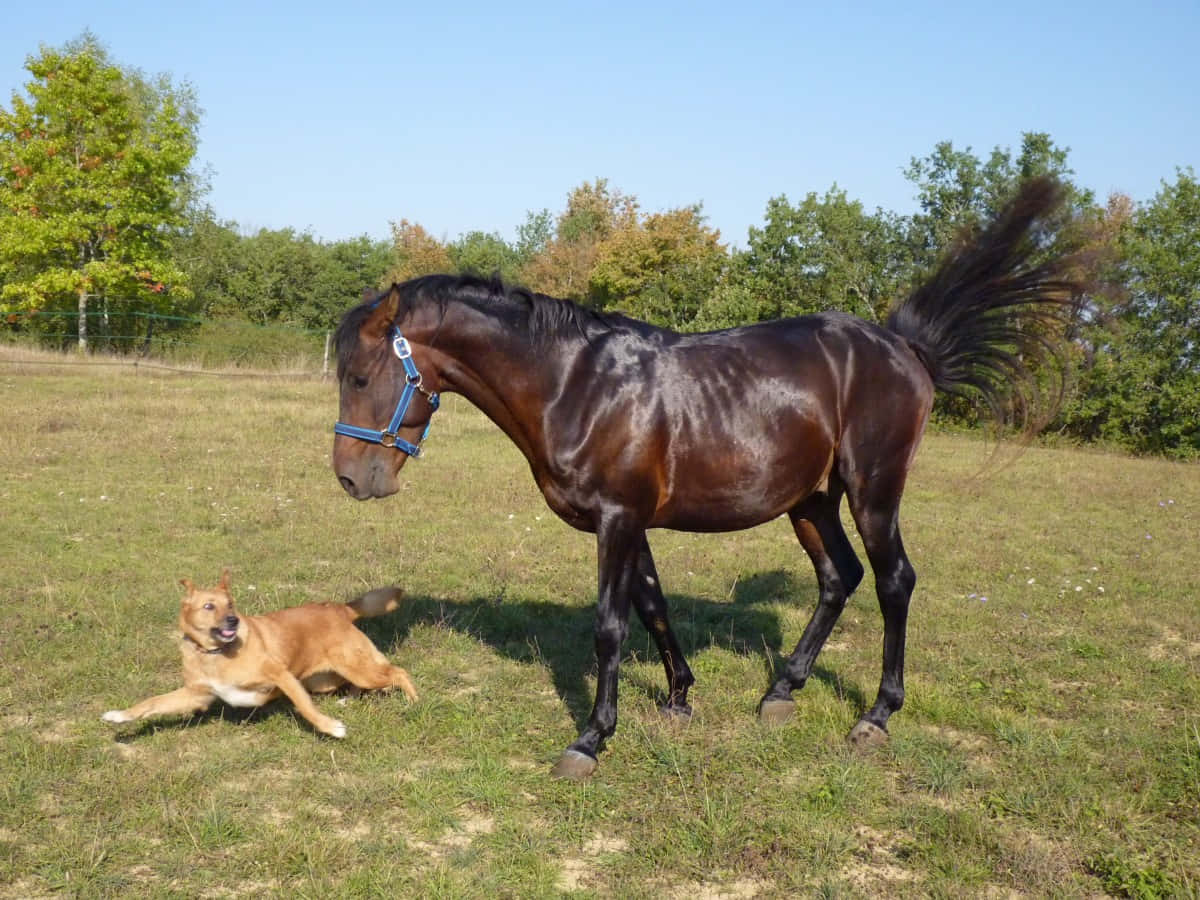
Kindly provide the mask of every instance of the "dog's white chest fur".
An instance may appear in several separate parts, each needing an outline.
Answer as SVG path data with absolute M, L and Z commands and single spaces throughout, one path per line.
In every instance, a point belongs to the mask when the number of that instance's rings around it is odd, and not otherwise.
M 247 689 L 234 685 L 217 682 L 209 682 L 208 686 L 216 696 L 229 705 L 237 707 L 253 707 L 262 705 L 271 691 Z

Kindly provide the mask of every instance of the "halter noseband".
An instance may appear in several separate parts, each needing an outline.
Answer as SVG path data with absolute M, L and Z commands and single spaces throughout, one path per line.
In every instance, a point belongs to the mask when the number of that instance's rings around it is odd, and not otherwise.
M 398 328 L 392 325 L 392 350 L 405 369 L 405 386 L 395 411 L 386 430 L 382 431 L 337 422 L 334 427 L 335 433 L 396 449 L 412 457 L 421 457 L 421 446 L 428 434 L 432 419 L 432 412 L 439 408 L 440 400 L 438 393 L 431 392 L 422 386 L 422 377 L 412 359 L 411 347 Z M 418 392 L 425 396 L 432 408 L 430 418 L 416 445 L 400 437 L 396 434 L 408 410 L 414 395 Z

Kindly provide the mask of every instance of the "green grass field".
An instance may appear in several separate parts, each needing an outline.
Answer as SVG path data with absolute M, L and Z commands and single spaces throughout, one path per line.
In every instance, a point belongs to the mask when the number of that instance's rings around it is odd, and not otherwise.
M 850 602 L 788 724 L 766 729 L 754 713 L 772 671 L 797 640 L 815 601 L 815 579 L 785 520 L 731 535 L 650 534 L 660 574 L 697 679 L 690 725 L 661 720 L 655 706 L 665 679 L 645 632 L 634 622 L 622 669 L 619 729 L 590 782 L 560 783 L 547 772 L 591 709 L 595 544 L 547 511 L 515 447 L 458 397 L 436 416 L 426 459 L 408 464 L 398 496 L 361 505 L 345 497 L 328 467 L 336 388 L 316 379 L 214 375 L 28 363 L 2 356 L 0 631 L 0 896 L 576 897 L 1196 896 L 1200 891 L 1200 467 L 1068 449 L 992 450 L 971 437 L 929 434 L 915 464 L 903 508 L 904 538 L 920 577 L 910 616 L 906 707 L 892 719 L 890 744 L 868 756 L 850 753 L 843 738 L 878 686 L 882 632 L 870 575 Z M 99 715 L 179 684 L 174 626 L 183 575 L 209 585 L 228 564 L 243 612 L 254 613 L 396 582 L 410 595 L 404 610 L 363 628 L 415 681 L 422 699 L 411 705 L 399 694 L 317 700 L 349 727 L 342 742 L 318 736 L 283 703 L 250 714 L 218 706 L 203 718 L 111 727 Z

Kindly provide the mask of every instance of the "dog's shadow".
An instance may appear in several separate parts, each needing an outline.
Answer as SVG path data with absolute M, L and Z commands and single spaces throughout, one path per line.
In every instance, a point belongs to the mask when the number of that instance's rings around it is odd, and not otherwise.
M 543 663 L 549 670 L 556 690 L 563 699 L 578 728 L 583 728 L 590 714 L 594 697 L 586 679 L 595 673 L 594 636 L 595 608 L 483 596 L 467 601 L 451 601 L 428 596 L 407 596 L 402 615 L 358 622 L 377 645 L 385 648 L 403 642 L 414 624 L 426 624 L 467 633 L 507 658 L 529 664 Z M 774 604 L 781 598 L 809 607 L 816 594 L 815 581 L 801 581 L 788 571 L 775 570 L 739 580 L 726 602 L 678 594 L 666 594 L 671 624 L 686 658 L 713 646 L 762 661 L 763 691 L 775 678 L 791 648 L 784 649 L 781 621 Z M 860 715 L 867 705 L 863 692 L 818 664 L 810 677 L 827 684 Z M 630 635 L 624 646 L 623 658 L 659 659 L 637 616 L 631 614 Z M 661 705 L 666 699 L 664 675 L 653 683 L 639 677 L 622 683 Z
M 175 717 L 157 717 L 141 719 L 128 723 L 122 723 L 118 732 L 112 736 L 115 743 L 128 744 L 162 731 L 176 732 L 215 721 L 224 721 L 239 725 L 249 724 L 282 715 L 291 717 L 299 727 L 307 729 L 320 739 L 336 740 L 316 731 L 306 719 L 298 713 L 287 698 L 280 697 L 261 706 L 251 707 L 237 707 L 229 705 L 218 699 L 207 709 L 197 713 Z M 323 693 L 315 696 L 322 697 L 349 696 L 353 693 L 344 687 L 336 691 Z

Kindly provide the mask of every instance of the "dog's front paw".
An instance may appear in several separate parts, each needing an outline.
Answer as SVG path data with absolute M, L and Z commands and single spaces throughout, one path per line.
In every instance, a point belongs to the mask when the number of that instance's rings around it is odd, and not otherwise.
M 120 724 L 132 721 L 132 717 L 128 715 L 123 711 L 119 710 L 110 710 L 102 715 L 101 720 L 113 724 Z
M 340 720 L 333 720 L 326 732 L 329 736 L 340 739 L 345 737 L 347 732 L 346 726 Z

